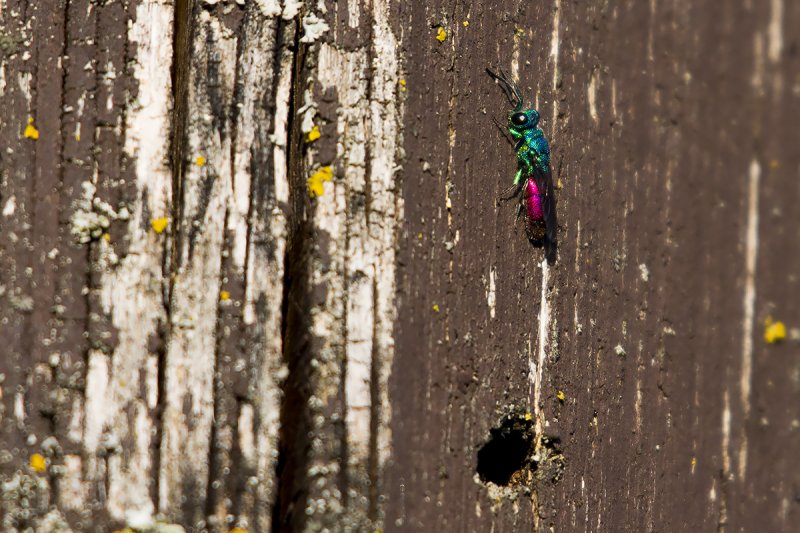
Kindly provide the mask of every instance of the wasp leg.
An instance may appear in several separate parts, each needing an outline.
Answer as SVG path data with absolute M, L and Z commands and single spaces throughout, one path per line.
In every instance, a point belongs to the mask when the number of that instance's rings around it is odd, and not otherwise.
M 516 198 L 520 194 L 523 189 L 525 184 L 525 180 L 520 180 L 520 181 L 507 190 L 497 198 L 497 205 L 501 205 L 503 202 Z
M 513 140 L 507 131 L 503 128 L 495 117 L 492 117 L 495 124 L 509 144 L 513 147 L 515 147 L 515 144 Z

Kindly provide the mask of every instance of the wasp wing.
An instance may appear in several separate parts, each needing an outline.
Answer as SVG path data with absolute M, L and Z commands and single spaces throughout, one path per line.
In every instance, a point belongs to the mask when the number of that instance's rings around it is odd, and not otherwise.
M 557 244 L 557 229 L 556 200 L 551 172 L 549 168 L 543 168 L 539 165 L 535 165 L 531 177 L 535 182 L 539 191 L 542 196 L 542 210 L 546 231 L 544 241 L 546 259 L 551 264 L 555 261 Z

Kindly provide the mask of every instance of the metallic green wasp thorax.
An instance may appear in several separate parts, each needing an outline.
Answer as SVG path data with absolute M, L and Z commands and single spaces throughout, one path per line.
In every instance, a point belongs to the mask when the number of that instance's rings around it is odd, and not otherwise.
M 517 154 L 518 168 L 514 183 L 519 183 L 522 179 L 533 174 L 537 169 L 546 174 L 550 174 L 550 152 L 549 145 L 542 130 L 538 128 L 539 114 L 534 108 L 523 112 L 513 112 L 509 115 L 508 126 L 509 133 L 515 142 L 515 149 Z

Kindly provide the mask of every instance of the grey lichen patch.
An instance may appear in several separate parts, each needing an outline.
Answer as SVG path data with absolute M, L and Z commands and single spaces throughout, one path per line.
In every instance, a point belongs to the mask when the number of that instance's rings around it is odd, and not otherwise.
M 48 487 L 44 479 L 32 474 L 18 471 L 10 479 L 0 484 L 0 510 L 2 530 L 11 533 L 27 531 L 39 531 L 38 527 L 42 516 L 46 514 L 48 506 Z
M 540 445 L 532 460 L 537 464 L 534 476 L 537 483 L 556 483 L 562 479 L 564 471 L 566 467 L 566 459 L 561 450 L 561 443 L 558 437 L 543 435 L 540 441 Z
M 82 245 L 88 243 L 92 240 L 100 238 L 110 226 L 111 222 L 115 220 L 127 220 L 130 215 L 129 209 L 123 206 L 116 210 L 109 204 L 95 197 L 96 187 L 92 182 L 86 181 L 82 183 L 83 193 L 81 199 L 76 202 L 75 211 L 71 220 L 71 232 Z
M 141 509 L 129 510 L 126 514 L 126 525 L 128 529 L 141 533 L 185 533 L 185 529 L 180 525 L 166 521 L 162 518 L 153 515 L 152 509 L 145 508 Z
M 56 509 L 53 509 L 42 519 L 36 531 L 40 533 L 72 533 L 72 531 L 63 515 Z
M 0 31 L 0 59 L 8 58 L 16 55 L 22 48 L 26 38 L 22 35 L 12 35 L 4 31 Z
M 34 300 L 30 295 L 22 294 L 22 290 L 20 288 L 16 288 L 15 290 L 9 293 L 8 297 L 9 301 L 14 309 L 20 312 L 27 313 L 32 311 L 34 307 Z

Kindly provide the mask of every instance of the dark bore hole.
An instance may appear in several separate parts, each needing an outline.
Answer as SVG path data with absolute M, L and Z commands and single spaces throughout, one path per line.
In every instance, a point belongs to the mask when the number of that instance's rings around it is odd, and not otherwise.
M 515 474 L 520 473 L 524 470 L 530 468 L 532 463 L 530 458 L 533 452 L 534 442 L 533 425 L 531 421 L 519 416 L 510 416 L 503 419 L 499 427 L 491 429 L 489 441 L 481 447 L 477 455 L 477 472 L 482 482 L 490 482 L 502 486 L 512 485 L 512 480 L 519 479 Z

